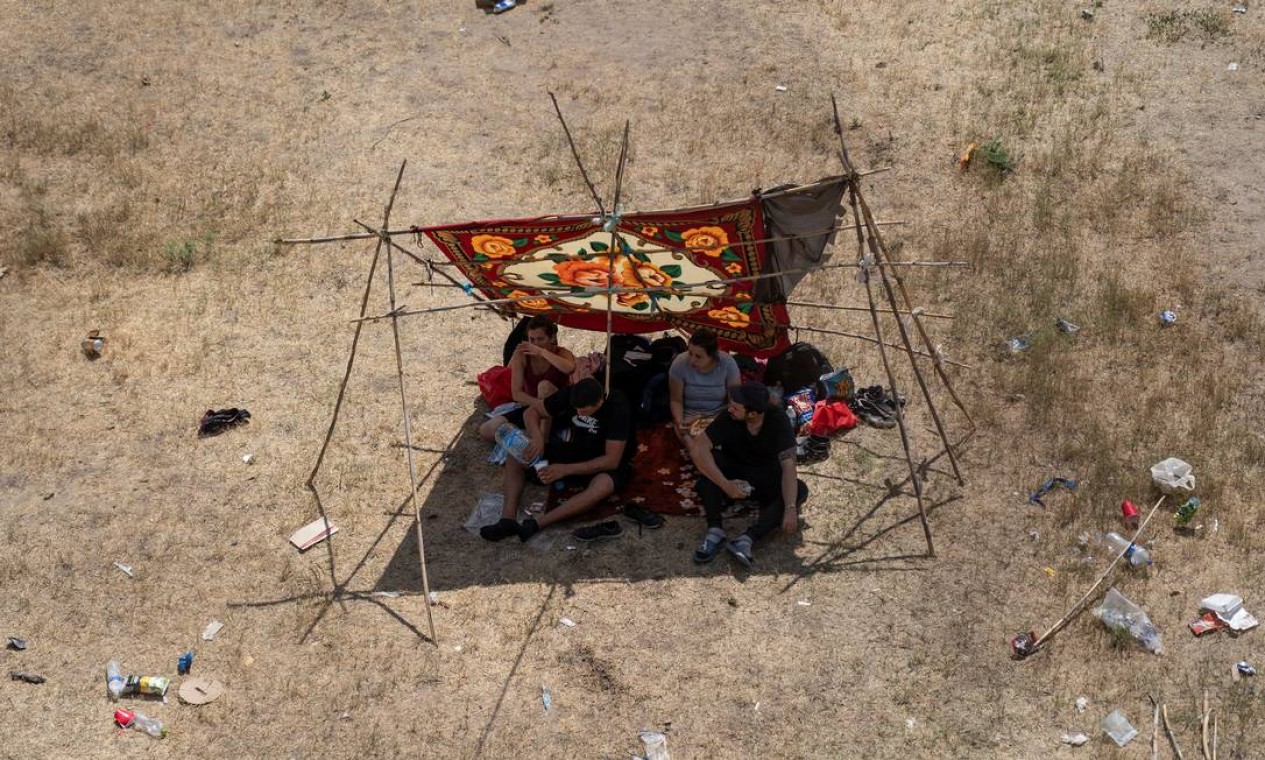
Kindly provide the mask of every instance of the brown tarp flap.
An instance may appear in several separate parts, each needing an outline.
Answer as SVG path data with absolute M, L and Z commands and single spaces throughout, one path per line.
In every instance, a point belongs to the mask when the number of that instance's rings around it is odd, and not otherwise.
M 758 194 L 762 206 L 766 233 L 769 238 L 795 237 L 795 239 L 768 243 L 772 272 L 815 268 L 826 259 L 825 248 L 834 241 L 834 231 L 805 236 L 805 234 L 838 227 L 845 212 L 841 205 L 847 182 L 845 177 L 833 177 L 802 187 L 776 188 Z M 783 301 L 807 272 L 791 272 L 780 277 L 762 280 L 757 284 L 756 295 L 759 301 Z

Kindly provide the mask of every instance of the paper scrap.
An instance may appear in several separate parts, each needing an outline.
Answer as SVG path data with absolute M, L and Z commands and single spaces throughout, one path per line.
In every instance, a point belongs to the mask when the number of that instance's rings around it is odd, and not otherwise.
M 202 635 L 203 640 L 210 641 L 214 640 L 219 631 L 225 627 L 225 624 L 217 620 L 212 620 L 206 627 L 203 632 Z
M 297 530 L 290 536 L 289 541 L 301 551 L 305 550 L 337 533 L 339 529 L 322 516 Z
M 115 561 L 112 565 L 121 571 L 125 574 L 130 577 L 134 577 L 133 570 L 132 566 L 123 564 Z
M 560 625 L 570 628 L 576 626 L 576 622 L 568 618 L 564 617 L 559 620 Z

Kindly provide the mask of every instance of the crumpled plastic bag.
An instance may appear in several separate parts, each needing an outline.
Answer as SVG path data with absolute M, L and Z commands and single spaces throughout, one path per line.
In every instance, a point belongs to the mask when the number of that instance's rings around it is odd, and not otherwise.
M 1125 630 L 1146 649 L 1154 654 L 1162 654 L 1162 636 L 1144 611 L 1113 587 L 1104 596 L 1100 605 L 1093 610 L 1093 614 L 1099 618 L 1108 628 L 1115 630 Z

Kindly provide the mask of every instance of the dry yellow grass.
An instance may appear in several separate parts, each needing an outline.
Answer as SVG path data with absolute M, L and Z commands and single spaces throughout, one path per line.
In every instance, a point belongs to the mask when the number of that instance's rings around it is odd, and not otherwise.
M 1050 757 L 1064 729 L 1096 735 L 1083 754 L 1113 756 L 1095 725 L 1114 706 L 1145 728 L 1149 694 L 1164 695 L 1184 747 L 1195 745 L 1198 695 L 1208 687 L 1220 719 L 1221 756 L 1253 757 L 1265 743 L 1265 718 L 1254 682 L 1229 683 L 1230 663 L 1260 657 L 1259 633 L 1197 641 L 1183 630 L 1203 594 L 1235 590 L 1256 608 L 1264 511 L 1255 500 L 1264 465 L 1262 359 L 1259 156 L 1248 150 L 1261 103 L 1262 36 L 1254 8 L 1208 39 L 1210 4 L 1182 3 L 1184 34 L 1152 34 L 1161 3 L 1110 3 L 1089 23 L 1067 3 L 535 3 L 489 18 L 467 4 L 195 7 L 173 3 L 11 7 L 0 38 L 8 60 L 0 82 L 0 338 L 0 622 L 32 646 L 5 665 L 46 674 L 43 687 L 4 681 L 0 756 L 111 757 L 143 750 L 169 757 L 523 756 L 622 757 L 637 749 L 636 730 L 668 724 L 673 757 Z M 389 332 L 369 328 L 320 486 L 339 536 L 302 556 L 284 538 L 315 515 L 304 485 L 336 395 L 369 257 L 365 244 L 276 250 L 267 240 L 376 222 L 399 159 L 411 161 L 393 219 L 402 225 L 588 208 L 544 91 L 557 92 L 599 186 L 608 188 L 624 118 L 634 122 L 629 205 L 650 209 L 744 195 L 752 188 L 836 172 L 828 95 L 837 92 L 857 162 L 896 168 L 865 180 L 878 217 L 916 222 L 886 232 L 903 257 L 970 260 L 972 272 L 910 274 L 917 297 L 958 319 L 931 325 L 951 356 L 977 368 L 954 376 L 983 426 L 968 446 L 966 489 L 939 473 L 929 491 L 940 558 L 925 560 L 911 498 L 884 499 L 883 478 L 903 476 L 895 434 L 860 428 L 817 467 L 803 536 L 763 546 L 749 577 L 688 562 L 700 526 L 686 520 L 588 552 L 485 545 L 460 528 L 478 492 L 496 487 L 472 430 L 475 373 L 497 360 L 504 322 L 464 311 L 405 325 L 422 491 L 439 648 L 425 643 Z M 1088 614 L 1027 663 L 1006 659 L 1008 635 L 1053 622 L 1098 573 L 1077 563 L 1076 536 L 1113 525 L 1119 498 L 1147 499 L 1146 466 L 1171 454 L 1195 463 L 1207 512 L 1197 538 L 1156 530 L 1151 574 L 1119 581 L 1166 633 L 1165 657 L 1119 648 Z M 111 729 L 101 670 L 111 656 L 133 671 L 165 673 L 192 646 L 196 673 L 223 679 L 229 692 L 212 706 L 144 705 L 173 729 L 162 744 Z M 951 160 L 967 143 L 994 139 L 1014 157 L 1013 173 L 958 172 Z M 873 349 L 838 338 L 814 340 L 866 383 L 882 376 Z M 193 435 L 204 408 L 237 405 L 255 413 L 251 425 L 207 441 Z M 1037 511 L 1020 496 L 1053 473 L 1080 476 L 1085 486 Z M 859 304 L 865 295 L 847 276 L 811 276 L 802 297 Z M 795 320 L 865 332 L 864 318 L 793 311 Z M 77 343 L 93 327 L 108 336 L 104 359 L 84 361 Z M 452 292 L 404 287 L 403 303 L 458 302 Z M 934 452 L 929 418 L 911 402 L 918 451 Z M 1010 357 L 1004 339 L 1033 329 L 1034 348 Z M 1179 325 L 1161 331 L 1154 314 L 1179 303 Z M 229 624 L 214 643 L 197 636 L 212 617 Z M 1056 315 L 1084 327 L 1072 340 L 1053 330 Z M 597 335 L 567 333 L 569 346 L 597 346 Z

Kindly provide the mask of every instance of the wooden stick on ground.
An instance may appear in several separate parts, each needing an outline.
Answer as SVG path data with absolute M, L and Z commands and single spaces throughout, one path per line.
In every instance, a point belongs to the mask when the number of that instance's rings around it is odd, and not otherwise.
M 1205 760 L 1211 760 L 1211 755 L 1209 741 L 1209 702 L 1207 688 L 1203 693 L 1203 705 L 1201 725 L 1201 742 L 1202 754 Z
M 1212 719 L 1212 735 L 1211 754 L 1212 760 L 1217 760 L 1217 740 L 1218 734 L 1217 717 L 1214 715 Z
M 1178 760 L 1184 760 L 1184 756 L 1177 742 L 1175 735 L 1172 731 L 1168 718 L 1166 704 L 1161 706 L 1161 714 L 1166 734 L 1172 748 Z
M 1151 760 L 1159 760 L 1158 747 L 1159 728 L 1160 718 L 1160 707 L 1158 702 L 1152 697 L 1150 697 L 1154 709 L 1153 720 L 1153 728 L 1151 738 Z
M 1099 587 L 1115 568 L 1128 551 L 1127 546 L 1115 558 L 1081 599 L 1050 629 L 1035 640 L 1031 646 L 1034 651 L 1038 649 L 1051 638 L 1065 627 L 1081 610 L 1084 604 L 1095 594 Z M 1130 540 L 1130 545 L 1134 545 L 1167 496 L 1161 496 Z

